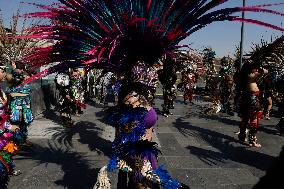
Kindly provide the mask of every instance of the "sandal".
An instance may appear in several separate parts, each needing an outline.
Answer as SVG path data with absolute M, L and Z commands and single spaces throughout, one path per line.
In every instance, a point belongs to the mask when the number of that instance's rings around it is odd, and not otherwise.
M 258 148 L 262 147 L 261 144 L 257 143 L 257 139 L 256 136 L 250 136 L 249 145 L 250 147 L 254 147 Z
M 261 144 L 254 142 L 252 143 L 250 143 L 249 146 L 252 147 L 261 148 L 262 147 Z
M 268 120 L 270 120 L 270 111 L 267 111 L 266 116 L 265 114 L 265 119 Z

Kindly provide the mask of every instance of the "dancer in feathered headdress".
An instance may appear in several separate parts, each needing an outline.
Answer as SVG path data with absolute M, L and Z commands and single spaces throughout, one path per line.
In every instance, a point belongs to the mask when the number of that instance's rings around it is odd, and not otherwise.
M 159 80 L 162 85 L 163 91 L 163 98 L 164 102 L 162 105 L 163 114 L 165 117 L 169 117 L 169 115 L 173 115 L 174 114 L 170 112 L 170 109 L 174 109 L 174 101 L 176 97 L 176 89 L 175 84 L 177 80 L 177 73 L 176 75 L 177 69 L 173 60 L 169 58 L 164 58 L 163 63 L 163 69 L 160 69 L 158 72 Z
M 239 114 L 242 119 L 240 126 L 239 140 L 244 143 L 246 136 L 246 129 L 249 128 L 249 143 L 251 146 L 262 147 L 256 140 L 256 134 L 259 127 L 259 123 L 262 116 L 262 113 L 260 105 L 259 96 L 260 91 L 259 88 L 259 80 L 264 74 L 268 75 L 276 71 L 278 74 L 282 72 L 283 76 L 284 44 L 284 40 L 283 36 L 270 43 L 262 43 L 261 46 L 256 46 L 253 52 L 249 54 L 250 56 L 246 61 L 241 70 L 238 77 L 237 81 L 237 89 L 240 90 L 240 107 Z M 276 90 L 281 90 L 282 80 L 276 88 Z
M 30 77 L 29 71 L 26 66 L 23 62 L 17 61 L 12 64 L 12 70 L 11 77 L 7 78 L 9 85 L 9 98 L 10 100 L 9 105 L 9 109 L 11 114 L 10 118 L 10 122 L 13 124 L 19 125 L 20 128 L 16 135 L 15 140 L 16 144 L 24 146 L 32 146 L 28 139 L 28 128 L 33 120 L 33 115 L 31 107 L 31 99 L 30 95 L 32 88 L 31 84 L 22 85 L 22 83 L 26 79 Z
M 184 97 L 184 104 L 191 103 L 192 103 L 193 97 L 193 93 L 194 87 L 197 81 L 197 74 L 195 74 L 193 69 L 192 67 L 188 67 L 188 68 L 184 70 L 181 74 L 182 75 L 182 79 L 181 79 L 183 84 L 184 92 L 183 99 Z
M 83 114 L 82 108 L 86 108 L 86 106 L 84 102 L 84 94 L 83 79 L 80 72 L 78 68 L 75 68 L 71 69 L 70 75 L 71 91 L 74 103 L 73 101 L 72 112 L 77 116 L 80 116 L 80 114 Z
M 26 82 L 69 67 L 75 67 L 79 64 L 91 65 L 124 74 L 126 78 L 122 85 L 117 109 L 112 116 L 117 132 L 117 136 L 114 142 L 113 156 L 107 169 L 111 170 L 116 168 L 129 173 L 132 183 L 128 183 L 130 188 L 138 187 L 142 188 L 152 187 L 153 183 L 161 184 L 165 188 L 178 188 L 182 185 L 171 177 L 164 169 L 156 167 L 156 159 L 158 152 L 151 140 L 152 130 L 156 120 L 156 113 L 149 103 L 152 88 L 155 87 L 155 80 L 148 70 L 162 55 L 173 56 L 173 50 L 178 49 L 178 43 L 183 39 L 214 21 L 239 21 L 252 23 L 280 30 L 284 29 L 264 22 L 250 19 L 243 19 L 231 14 L 242 11 L 263 12 L 281 15 L 284 14 L 263 8 L 272 4 L 248 7 L 241 7 L 218 9 L 219 6 L 230 0 L 59 0 L 62 4 L 55 6 L 49 6 L 35 5 L 47 11 L 28 14 L 26 16 L 49 18 L 54 25 L 43 25 L 32 29 L 34 34 L 23 38 L 35 38 L 52 40 L 54 44 L 48 47 L 34 49 L 34 55 L 25 57 L 24 61 L 31 64 L 35 69 L 43 65 L 57 62 L 57 64 L 39 73 Z M 34 60 L 39 60 L 35 65 Z M 106 183 L 105 187 L 110 187 Z
M 283 80 L 280 75 L 284 76 L 283 75 L 284 51 L 284 36 L 278 38 L 271 43 L 262 42 L 261 45 L 256 45 L 252 53 L 248 54 L 249 56 L 241 70 L 240 74 L 238 78 L 238 89 L 242 90 L 241 97 L 240 109 L 242 121 L 240 125 L 240 130 L 239 139 L 244 142 L 245 136 L 245 131 L 248 125 L 250 129 L 249 136 L 249 144 L 254 145 L 260 146 L 256 141 L 256 135 L 262 113 L 258 96 L 259 90 L 256 84 L 253 88 L 251 87 L 253 83 L 251 80 L 252 75 L 259 75 L 258 78 L 261 76 L 260 74 L 269 70 L 268 76 L 277 73 L 277 80 L 275 77 L 275 81 L 271 80 L 276 84 L 275 90 L 280 94 L 284 92 L 283 87 Z M 254 91 L 254 95 L 249 93 L 252 89 Z M 247 91 L 246 89 L 247 85 L 251 86 Z M 260 83 L 259 80 L 254 83 Z M 262 69 L 265 67 L 267 69 Z M 279 126 L 282 124 L 278 124 Z M 272 94 L 269 95 L 272 96 Z

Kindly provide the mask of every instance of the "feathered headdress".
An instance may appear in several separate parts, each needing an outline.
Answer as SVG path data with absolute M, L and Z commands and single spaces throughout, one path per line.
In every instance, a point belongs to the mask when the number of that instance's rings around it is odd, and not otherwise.
M 231 1 L 229 0 L 58 0 L 62 3 L 56 5 L 48 6 L 32 4 L 45 10 L 45 12 L 37 12 L 24 15 L 30 17 L 46 18 L 50 19 L 52 24 L 35 27 L 30 29 L 33 33 L 27 36 L 19 36 L 25 38 L 30 38 L 52 40 L 53 46 L 34 48 L 34 54 L 23 58 L 27 62 L 33 62 L 37 59 L 37 64 L 33 65 L 34 70 L 43 65 L 56 64 L 31 78 L 27 82 L 59 70 L 66 69 L 66 67 L 75 67 L 79 65 L 94 65 L 120 72 L 130 68 L 132 64 L 138 61 L 143 61 L 149 64 L 153 64 L 159 58 L 164 54 L 171 52 L 178 48 L 178 43 L 190 35 L 211 23 L 218 21 L 229 21 L 246 22 L 284 31 L 284 29 L 271 24 L 251 19 L 244 19 L 232 14 L 243 11 L 262 12 L 283 16 L 284 14 L 276 11 L 264 8 L 270 6 L 284 4 L 284 3 L 272 4 L 266 4 L 246 7 L 222 8 L 219 6 Z
M 284 71 L 283 66 L 284 68 L 284 36 L 281 36 L 270 42 L 264 41 L 262 39 L 261 43 L 257 44 L 256 44 L 252 47 L 252 51 L 246 55 L 248 57 L 247 58 L 244 65 L 242 69 L 242 72 L 246 72 L 247 68 L 251 65 L 255 68 L 260 67 L 264 67 L 269 70 L 269 74 L 268 74 L 264 77 L 269 77 L 269 78 L 272 82 L 276 91 L 283 93 L 284 86 L 283 88 Z M 262 77 L 259 83 L 263 82 Z
M 139 63 L 135 64 L 131 70 L 130 74 L 130 78 L 129 79 L 133 82 L 139 82 L 145 85 L 150 87 L 154 87 L 156 86 L 158 81 L 157 78 L 158 77 L 156 72 L 154 68 L 153 67 L 149 67 L 143 62 L 137 62 Z
M 284 65 L 284 36 L 282 36 L 270 43 L 262 41 L 260 44 L 254 46 L 253 51 L 247 55 L 249 56 L 248 61 L 252 63 L 259 64 L 259 66 L 263 66 L 275 68 L 282 69 Z

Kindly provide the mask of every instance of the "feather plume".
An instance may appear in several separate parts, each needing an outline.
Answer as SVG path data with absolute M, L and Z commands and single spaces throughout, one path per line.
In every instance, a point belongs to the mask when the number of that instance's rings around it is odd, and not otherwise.
M 79 65 L 99 66 L 101 68 L 106 68 L 115 72 L 123 72 L 131 67 L 132 64 L 139 60 L 152 64 L 165 54 L 169 53 L 178 48 L 178 43 L 191 34 L 201 29 L 214 22 L 227 20 L 228 21 L 246 22 L 263 26 L 278 30 L 283 30 L 283 28 L 257 20 L 249 19 L 242 19 L 232 14 L 243 11 L 250 12 L 261 12 L 283 16 L 283 13 L 267 9 L 265 7 L 278 6 L 284 3 L 258 5 L 247 7 L 218 8 L 231 0 L 129 0 L 125 1 L 121 0 L 59 0 L 61 4 L 55 4 L 49 6 L 30 4 L 41 8 L 45 11 L 26 14 L 25 17 L 47 18 L 51 20 L 51 25 L 40 26 L 27 30 L 33 32 L 32 35 L 23 35 L 24 38 L 52 40 L 53 44 L 51 48 L 39 48 L 33 51 L 41 57 L 39 66 L 55 63 L 64 65 L 62 66 L 52 65 L 58 69 L 51 68 L 36 77 L 30 79 L 30 81 L 67 67 L 73 67 Z M 39 57 L 32 55 L 24 58 L 28 63 Z

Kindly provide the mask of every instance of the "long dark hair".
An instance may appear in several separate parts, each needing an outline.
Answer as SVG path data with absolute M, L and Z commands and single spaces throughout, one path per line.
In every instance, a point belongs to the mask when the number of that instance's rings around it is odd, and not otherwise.
M 254 63 L 246 62 L 245 62 L 240 71 L 236 72 L 234 77 L 235 79 L 236 87 L 236 91 L 239 92 L 245 91 L 248 83 L 248 75 L 253 71 L 251 70 L 256 69 L 260 66 Z

